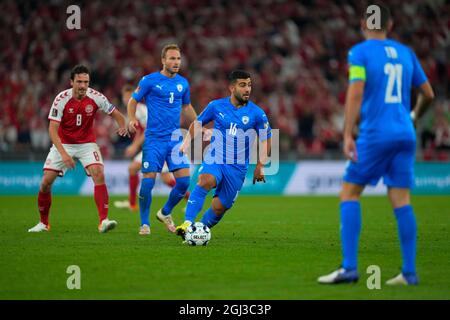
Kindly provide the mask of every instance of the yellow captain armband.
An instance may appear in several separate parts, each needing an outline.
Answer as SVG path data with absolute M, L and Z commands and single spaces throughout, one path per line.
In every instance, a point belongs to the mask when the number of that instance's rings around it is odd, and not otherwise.
M 366 72 L 365 67 L 361 66 L 353 65 L 351 65 L 349 69 L 349 81 L 360 80 L 366 81 Z

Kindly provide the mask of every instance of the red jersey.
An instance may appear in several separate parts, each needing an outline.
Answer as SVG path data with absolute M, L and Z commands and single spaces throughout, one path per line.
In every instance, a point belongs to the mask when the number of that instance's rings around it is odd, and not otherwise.
M 104 95 L 95 90 L 88 88 L 86 95 L 82 100 L 78 100 L 72 97 L 73 89 L 68 89 L 58 94 L 51 107 L 48 120 L 60 122 L 58 134 L 63 144 L 78 144 L 96 142 L 96 140 L 93 128 L 94 118 L 97 111 L 99 109 L 108 114 L 111 114 L 115 108 Z

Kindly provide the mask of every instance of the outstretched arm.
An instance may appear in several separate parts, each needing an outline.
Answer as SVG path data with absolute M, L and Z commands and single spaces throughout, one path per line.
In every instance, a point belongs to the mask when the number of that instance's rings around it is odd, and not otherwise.
M 131 97 L 128 102 L 127 107 L 128 121 L 128 129 L 130 133 L 135 133 L 137 128 L 138 128 L 139 124 L 136 118 L 136 110 L 137 104 L 138 102 L 132 97 Z
M 128 132 L 126 126 L 126 121 L 124 115 L 116 108 L 110 115 L 112 116 L 118 125 L 120 127 L 117 129 L 117 133 L 121 136 L 128 136 Z

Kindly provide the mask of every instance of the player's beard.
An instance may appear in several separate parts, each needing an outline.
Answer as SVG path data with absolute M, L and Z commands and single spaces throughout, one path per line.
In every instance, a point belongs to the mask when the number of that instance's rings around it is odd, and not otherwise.
M 244 96 L 236 93 L 235 92 L 234 96 L 239 103 L 240 105 L 244 105 L 248 102 L 249 98 L 249 96 L 246 98 L 242 97 Z

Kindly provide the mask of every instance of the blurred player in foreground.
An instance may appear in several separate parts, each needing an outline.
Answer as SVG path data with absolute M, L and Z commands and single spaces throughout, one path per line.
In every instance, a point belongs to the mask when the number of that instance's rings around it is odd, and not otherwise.
M 358 281 L 357 262 L 358 245 L 361 226 L 361 210 L 359 199 L 367 184 L 375 185 L 382 176 L 388 190 L 388 194 L 397 222 L 403 263 L 401 273 L 395 277 L 387 281 L 387 285 L 418 285 L 418 278 L 416 272 L 416 222 L 410 199 L 410 189 L 414 183 L 413 171 L 415 156 L 416 135 L 413 122 L 422 115 L 425 109 L 434 97 L 432 88 L 414 52 L 409 48 L 396 41 L 387 38 L 387 33 L 392 27 L 389 9 L 379 5 L 381 16 L 379 28 L 369 26 L 369 14 L 362 20 L 361 25 L 366 40 L 352 47 L 348 55 L 350 84 L 347 92 L 345 112 L 344 139 L 344 153 L 349 162 L 343 180 L 340 209 L 341 236 L 343 260 L 340 268 L 329 274 L 318 278 L 319 283 L 330 284 L 354 282 Z M 411 87 L 420 87 L 420 93 L 413 109 L 411 111 Z M 353 132 L 358 117 L 360 117 L 359 135 L 355 143 Z
M 172 210 L 184 197 L 189 186 L 190 178 L 190 166 L 189 159 L 185 156 L 176 158 L 182 161 L 174 161 L 173 151 L 179 156 L 178 146 L 179 141 L 172 139 L 173 135 L 180 136 L 180 120 L 181 112 L 190 121 L 195 121 L 196 115 L 190 101 L 190 87 L 187 79 L 178 74 L 181 64 L 181 55 L 180 48 L 174 44 L 164 46 L 161 54 L 162 70 L 147 75 L 142 78 L 127 105 L 130 132 L 134 133 L 139 124 L 136 118 L 136 107 L 138 102 L 144 100 L 147 106 L 148 117 L 143 146 L 142 172 L 143 177 L 139 194 L 139 204 L 141 224 L 139 231 L 139 235 L 150 235 L 150 208 L 152 200 L 152 190 L 154 186 L 157 173 L 161 172 L 165 161 L 169 170 L 174 174 L 176 182 L 165 205 L 157 213 L 157 219 L 164 223 L 169 232 L 175 232 L 175 226 L 171 214 Z
M 138 103 L 136 107 L 136 118 L 139 123 L 139 128 L 137 131 L 132 143 L 125 149 L 125 156 L 128 158 L 134 157 L 128 168 L 129 172 L 129 200 L 114 201 L 114 206 L 118 208 L 125 208 L 134 211 L 138 211 L 137 200 L 137 191 L 139 184 L 139 172 L 142 166 L 142 146 L 145 136 L 143 131 L 147 125 L 147 109 L 146 105 L 142 103 Z M 172 172 L 169 172 L 166 162 L 165 162 L 160 175 L 161 180 L 168 186 L 172 188 L 177 184 Z M 127 105 L 130 98 L 133 92 L 133 87 L 130 85 L 125 85 L 122 90 L 122 99 L 124 104 Z M 184 197 L 186 202 L 189 197 L 190 193 L 187 191 Z
M 186 209 L 185 222 L 176 229 L 176 234 L 184 237 L 186 230 L 195 220 L 198 214 L 202 209 L 206 196 L 211 189 L 216 189 L 211 206 L 203 215 L 201 222 L 211 228 L 216 225 L 233 205 L 244 182 L 249 163 L 250 148 L 257 137 L 261 142 L 261 152 L 254 173 L 253 183 L 265 180 L 263 167 L 266 163 L 271 144 L 271 131 L 266 114 L 263 110 L 249 99 L 252 87 L 250 73 L 236 69 L 229 76 L 229 88 L 231 95 L 221 99 L 211 101 L 193 124 L 189 127 L 189 134 L 185 137 L 180 149 L 185 154 L 190 147 L 191 140 L 202 131 L 195 129 L 214 121 L 214 126 L 211 145 L 199 170 L 198 182 L 191 194 Z
M 58 176 L 62 177 L 67 170 L 75 167 L 74 159 L 78 159 L 83 165 L 88 176 L 92 177 L 94 184 L 94 198 L 98 210 L 99 220 L 98 232 L 104 233 L 115 228 L 118 222 L 108 219 L 108 205 L 109 199 L 104 174 L 103 162 L 100 150 L 97 144 L 93 128 L 95 114 L 99 109 L 113 117 L 119 126 L 117 133 L 121 136 L 128 136 L 125 117 L 111 104 L 105 96 L 89 87 L 90 79 L 90 73 L 88 68 L 82 65 L 76 65 L 71 72 L 71 83 L 72 87 L 58 94 L 51 107 L 49 117 L 49 134 L 53 144 L 48 155 L 43 168 L 44 172 L 38 196 L 38 207 L 40 214 L 40 222 L 34 227 L 27 231 L 36 232 L 49 231 L 50 227 L 49 220 L 49 213 L 52 199 L 51 194 L 52 185 Z

